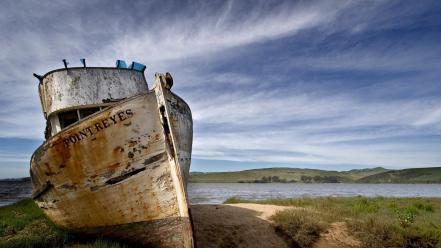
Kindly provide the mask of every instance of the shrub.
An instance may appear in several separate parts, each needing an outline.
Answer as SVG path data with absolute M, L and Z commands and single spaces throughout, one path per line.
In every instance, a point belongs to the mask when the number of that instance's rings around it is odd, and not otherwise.
M 271 219 L 274 223 L 276 230 L 282 233 L 290 238 L 296 244 L 301 247 L 309 247 L 320 237 L 320 233 L 327 228 L 327 224 L 320 221 L 320 217 L 316 214 L 309 211 L 303 210 L 298 210 L 290 209 L 288 210 L 280 211 L 271 217 Z
M 352 221 L 349 224 L 350 228 L 356 232 L 358 237 L 362 242 L 364 247 L 369 248 L 397 247 L 403 247 L 399 244 L 403 243 L 400 236 L 396 234 L 397 233 L 391 230 L 394 229 L 393 223 L 392 223 L 387 220 L 382 220 L 373 216 L 364 220 L 360 220 Z

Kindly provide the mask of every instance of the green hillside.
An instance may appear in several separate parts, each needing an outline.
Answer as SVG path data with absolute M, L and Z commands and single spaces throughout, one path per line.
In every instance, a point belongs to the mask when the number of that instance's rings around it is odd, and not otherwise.
M 192 172 L 190 178 L 190 182 L 197 183 L 201 183 L 208 182 L 212 183 L 216 182 L 220 183 L 234 183 L 239 182 L 248 183 L 289 182 L 312 183 L 330 183 L 353 182 L 361 178 L 387 171 L 386 169 L 379 167 L 378 168 L 344 171 L 341 172 L 337 171 L 329 171 L 313 169 L 287 168 L 271 168 L 247 170 L 234 172 L 212 172 L 208 173 L 196 172 Z
M 288 168 L 272 168 L 258 169 L 230 172 L 212 172 L 208 173 L 196 172 L 192 172 L 190 178 L 190 182 L 197 183 L 238 183 L 268 183 L 272 182 L 289 183 L 380 183 L 441 183 L 441 167 L 425 168 L 418 168 L 398 170 L 388 170 L 381 167 L 376 168 L 345 171 L 331 171 L 312 169 Z
M 417 168 L 398 170 L 393 170 L 371 175 L 360 179 L 356 182 L 365 183 L 441 183 L 441 167 L 434 167 L 432 168 Z

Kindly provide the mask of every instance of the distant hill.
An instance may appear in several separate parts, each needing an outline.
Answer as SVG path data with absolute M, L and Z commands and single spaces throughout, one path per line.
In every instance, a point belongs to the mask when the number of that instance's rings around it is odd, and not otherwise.
M 190 176 L 190 182 L 197 183 L 250 183 L 269 183 L 273 182 L 288 183 L 441 183 L 441 167 L 404 169 L 400 170 L 390 170 L 380 167 L 365 169 L 357 169 L 346 171 L 331 171 L 311 169 L 289 168 L 272 168 L 258 169 L 230 172 L 212 172 L 208 173 L 196 172 L 192 172 Z
M 434 167 L 432 168 L 417 168 L 398 170 L 392 170 L 376 174 L 371 175 L 357 180 L 357 182 L 364 183 L 441 183 L 441 167 Z
M 355 182 L 361 178 L 388 171 L 384 168 L 378 167 L 377 168 L 345 171 L 340 172 L 338 171 L 331 171 L 312 169 L 290 168 L 274 168 L 256 169 L 233 172 L 212 172 L 208 173 L 198 172 L 192 172 L 190 176 L 190 182 L 200 183 L 204 182 L 241 183 L 263 183 L 276 182 L 287 183 L 285 182 L 293 183 L 297 182 L 304 183 L 344 183 Z
M 189 182 L 196 183 L 266 183 L 274 182 L 287 183 L 441 183 L 441 167 L 416 168 L 397 170 L 390 170 L 380 167 L 375 168 L 361 169 L 355 169 L 347 171 L 332 171 L 312 169 L 292 168 L 270 168 L 258 169 L 230 172 L 211 172 L 207 173 L 201 172 L 191 172 Z M 13 179 L 0 179 L 0 183 L 22 182 L 30 185 L 30 177 L 25 178 Z

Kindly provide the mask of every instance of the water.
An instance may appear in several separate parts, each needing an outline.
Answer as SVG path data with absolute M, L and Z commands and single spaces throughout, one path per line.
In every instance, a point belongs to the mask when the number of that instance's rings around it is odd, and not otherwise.
M 0 206 L 3 206 L 11 204 L 25 198 L 29 198 L 31 196 L 32 188 L 31 183 L 29 178 L 25 178 L 27 179 L 11 180 L 0 180 Z
M 237 183 L 190 183 L 188 186 L 189 199 L 191 204 L 212 204 L 221 203 L 230 197 L 238 197 L 248 199 L 259 199 L 278 198 L 331 196 L 355 196 L 359 195 L 372 197 L 374 196 L 397 197 L 441 197 L 441 184 L 299 184 L 259 184 Z M 30 197 L 31 193 L 30 179 L 21 181 L 0 181 L 0 206 L 11 204 L 21 199 Z
M 297 184 L 293 183 L 281 184 L 260 184 L 238 183 L 194 183 L 188 185 L 188 192 L 191 204 L 210 204 L 221 203 L 230 197 L 238 197 L 248 199 L 288 198 L 299 197 L 339 196 L 347 197 L 360 195 L 371 197 L 375 196 L 396 197 L 441 197 L 441 184 L 339 184 Z

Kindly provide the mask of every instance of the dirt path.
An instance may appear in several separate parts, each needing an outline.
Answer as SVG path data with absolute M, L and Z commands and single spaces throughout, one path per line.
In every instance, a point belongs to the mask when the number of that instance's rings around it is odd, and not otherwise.
M 288 207 L 272 205 L 252 204 L 245 204 L 202 205 L 195 205 L 191 206 L 196 242 L 198 248 L 231 247 L 275 247 L 280 248 L 289 247 L 288 243 L 281 236 L 276 233 L 269 220 L 269 217 L 277 212 L 290 208 Z M 330 225 L 329 229 L 321 235 L 320 239 L 313 245 L 313 248 L 356 248 L 361 247 L 361 243 L 351 235 L 345 222 L 337 222 Z
M 277 211 L 286 209 L 288 207 L 270 205 L 250 204 L 230 204 L 226 205 L 195 205 L 191 206 L 191 211 L 193 218 L 194 228 L 197 247 L 201 248 L 222 247 L 274 247 L 281 248 L 288 247 L 286 243 L 274 230 L 267 218 Z
M 362 246 L 361 242 L 355 238 L 351 235 L 345 222 L 336 222 L 331 224 L 327 232 L 323 233 L 318 241 L 314 244 L 313 248 L 357 248 Z

